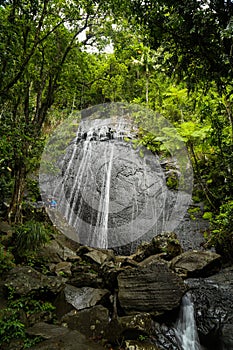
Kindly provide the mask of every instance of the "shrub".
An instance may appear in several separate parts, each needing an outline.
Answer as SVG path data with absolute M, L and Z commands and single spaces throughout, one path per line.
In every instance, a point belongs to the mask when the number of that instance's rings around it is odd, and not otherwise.
M 25 325 L 20 321 L 19 312 L 18 310 L 10 308 L 7 308 L 0 311 L 0 347 L 4 344 L 10 343 L 11 340 L 15 340 L 17 339 L 22 341 L 24 349 L 29 348 L 33 346 L 44 339 L 40 338 L 42 337 L 28 337 L 25 330 Z
M 49 241 L 50 235 L 49 230 L 45 227 L 43 223 L 31 220 L 17 227 L 15 231 L 15 246 L 18 255 L 24 255 L 28 253 L 37 251 L 42 246 Z

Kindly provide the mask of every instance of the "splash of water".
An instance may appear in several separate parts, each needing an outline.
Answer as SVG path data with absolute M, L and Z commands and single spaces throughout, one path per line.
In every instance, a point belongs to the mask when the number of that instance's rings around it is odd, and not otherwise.
M 198 335 L 197 330 L 194 313 L 194 306 L 192 302 L 191 297 L 189 294 L 187 294 L 183 296 L 182 303 L 180 311 L 180 314 L 175 327 L 175 334 L 179 345 L 179 349 L 184 350 L 201 350 L 202 348 L 200 344 Z

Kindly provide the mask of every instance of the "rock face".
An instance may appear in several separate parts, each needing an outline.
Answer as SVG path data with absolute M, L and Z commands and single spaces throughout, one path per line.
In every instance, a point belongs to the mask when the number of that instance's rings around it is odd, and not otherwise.
M 119 291 L 118 296 L 120 304 L 126 314 L 135 314 L 141 312 L 150 312 L 156 314 L 161 314 L 166 311 L 171 310 L 177 307 L 186 288 L 181 278 L 180 278 L 170 270 L 165 263 L 159 261 L 144 267 L 133 268 L 122 271 L 118 276 L 118 283 Z
M 224 350 L 233 350 L 233 306 L 232 302 L 233 298 L 233 267 L 222 270 L 222 271 L 217 274 L 208 278 L 190 279 L 187 280 L 194 302 L 196 313 L 196 321 L 201 341 L 207 349 Z
M 195 277 L 199 276 L 206 277 L 211 275 L 219 271 L 221 266 L 221 256 L 215 253 L 207 251 L 188 251 L 174 258 L 171 262 L 171 268 L 177 273 L 184 277 Z

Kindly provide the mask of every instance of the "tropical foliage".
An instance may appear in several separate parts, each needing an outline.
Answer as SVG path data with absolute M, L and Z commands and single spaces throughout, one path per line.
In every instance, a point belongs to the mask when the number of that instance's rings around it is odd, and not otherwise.
M 31 191 L 32 177 L 37 180 L 37 174 L 44 143 L 55 127 L 66 118 L 81 109 L 101 103 L 120 101 L 140 104 L 160 113 L 176 127 L 187 146 L 193 166 L 196 182 L 194 197 L 205 201 L 206 209 L 220 220 L 219 211 L 232 197 L 233 188 L 232 175 L 233 153 L 233 89 L 232 48 L 233 42 L 232 1 L 164 1 L 158 0 L 136 1 L 92 1 L 88 0 L 63 2 L 58 0 L 30 1 L 25 2 L 21 1 L 0 1 L 0 8 L 0 144 L 1 152 L 0 205 L 1 215 L 12 223 L 24 223 L 23 206 L 25 198 Z M 46 241 L 43 226 L 35 228 L 30 222 L 16 231 L 18 248 L 33 246 L 27 239 Z M 139 141 L 155 153 L 160 146 L 160 141 L 150 134 L 149 130 L 143 130 Z M 34 186 L 32 200 L 37 200 L 39 195 Z

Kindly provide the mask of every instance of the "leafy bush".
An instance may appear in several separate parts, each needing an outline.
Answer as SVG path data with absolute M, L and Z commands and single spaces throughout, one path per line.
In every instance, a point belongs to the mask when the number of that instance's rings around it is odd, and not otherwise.
M 19 320 L 18 313 L 17 311 L 9 308 L 7 308 L 0 311 L 0 345 L 1 345 L 6 342 L 7 344 L 10 340 L 15 339 L 22 339 L 25 335 L 25 325 Z
M 211 233 L 208 242 L 208 244 L 215 247 L 216 252 L 220 254 L 225 262 L 233 262 L 233 200 L 227 202 L 220 207 L 220 211 L 218 215 L 211 219 L 210 224 L 211 222 Z
M 22 312 L 24 312 L 27 318 L 30 318 L 30 315 L 36 314 L 44 311 L 49 312 L 53 312 L 55 308 L 50 302 L 46 302 L 42 300 L 35 299 L 35 295 L 33 294 L 25 296 L 19 298 L 15 298 L 15 290 L 12 288 L 8 288 L 8 303 L 5 309 L 0 310 L 0 346 L 13 340 L 17 339 L 22 341 L 24 348 L 29 348 L 42 340 L 42 337 L 28 337 L 25 330 L 25 325 L 21 320 Z
M 17 227 L 15 231 L 15 247 L 17 251 L 17 254 L 22 255 L 39 250 L 39 248 L 49 241 L 50 235 L 49 230 L 45 227 L 43 223 L 38 222 L 31 220 Z
M 40 337 L 28 337 L 25 331 L 25 325 L 20 321 L 19 312 L 18 310 L 10 308 L 7 308 L 0 311 L 0 347 L 4 344 L 10 343 L 11 340 L 15 340 L 17 339 L 22 341 L 24 349 L 29 348 L 33 346 L 37 343 L 41 341 L 43 339 Z

